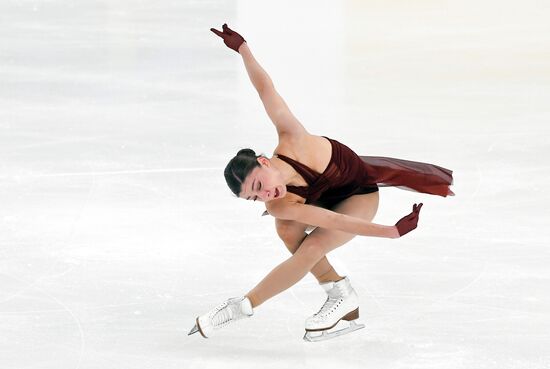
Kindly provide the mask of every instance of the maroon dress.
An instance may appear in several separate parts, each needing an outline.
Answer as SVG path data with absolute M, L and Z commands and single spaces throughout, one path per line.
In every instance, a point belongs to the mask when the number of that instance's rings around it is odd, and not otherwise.
M 305 203 L 330 208 L 341 201 L 355 194 L 364 194 L 379 191 L 378 187 L 394 186 L 399 188 L 417 192 L 442 196 L 455 195 L 448 186 L 453 184 L 452 170 L 431 164 L 387 157 L 369 156 L 359 156 L 347 146 L 333 139 L 323 136 L 330 141 L 332 148 L 332 153 L 330 161 L 326 169 L 321 174 L 302 164 L 281 154 L 275 154 L 278 158 L 288 163 L 301 175 L 309 186 L 296 186 L 286 185 L 287 191 L 298 195 L 306 199 Z M 268 215 L 267 210 L 261 215 Z

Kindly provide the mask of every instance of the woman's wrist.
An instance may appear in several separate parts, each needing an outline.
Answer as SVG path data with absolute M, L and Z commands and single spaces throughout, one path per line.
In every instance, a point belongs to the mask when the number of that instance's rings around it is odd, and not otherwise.
M 246 49 L 248 49 L 248 47 L 246 41 L 245 41 L 239 46 L 238 51 L 240 53 Z
M 389 238 L 395 239 L 396 238 L 400 238 L 400 235 L 397 226 L 393 225 L 395 226 L 390 226 L 390 229 Z

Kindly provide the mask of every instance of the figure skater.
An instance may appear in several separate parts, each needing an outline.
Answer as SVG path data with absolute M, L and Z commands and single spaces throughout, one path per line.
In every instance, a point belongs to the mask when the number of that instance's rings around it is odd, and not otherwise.
M 399 238 L 416 228 L 422 203 L 413 205 L 412 212 L 398 221 L 393 227 L 372 223 L 379 204 L 379 186 L 394 186 L 413 191 L 442 196 L 455 195 L 449 188 L 453 181 L 451 170 L 431 164 L 385 157 L 359 156 L 347 146 L 329 137 L 310 134 L 294 116 L 275 88 L 270 78 L 253 56 L 244 38 L 224 24 L 221 31 L 210 28 L 227 46 L 241 55 L 251 81 L 256 89 L 268 115 L 277 130 L 279 142 L 271 158 L 255 154 L 252 149 L 242 149 L 227 164 L 224 173 L 227 184 L 236 196 L 251 201 L 265 202 L 266 210 L 263 215 L 269 214 L 274 217 L 277 233 L 293 256 L 277 266 L 259 283 L 245 295 L 231 298 L 198 317 L 189 335 L 198 332 L 205 338 L 211 337 L 217 330 L 234 321 L 253 316 L 255 308 L 298 282 L 310 271 L 327 294 L 327 299 L 319 311 L 306 319 L 304 340 L 317 341 L 351 332 L 365 326 L 356 323 L 359 313 L 358 297 L 350 282 L 349 277 L 338 274 L 326 258 L 327 253 L 345 244 L 357 235 L 376 237 Z M 342 330 L 328 331 L 341 321 L 349 321 L 349 326 Z

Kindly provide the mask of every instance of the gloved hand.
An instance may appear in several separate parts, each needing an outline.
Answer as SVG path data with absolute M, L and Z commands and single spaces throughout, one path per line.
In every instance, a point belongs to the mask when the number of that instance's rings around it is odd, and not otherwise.
M 408 215 L 400 219 L 395 225 L 397 227 L 399 235 L 401 236 L 411 231 L 417 227 L 417 223 L 419 219 L 419 214 L 420 210 L 424 203 L 420 203 L 419 205 L 415 204 L 413 206 L 413 212 Z
M 224 23 L 222 27 L 223 33 L 213 28 L 209 29 L 224 40 L 225 45 L 237 52 L 242 43 L 246 41 L 240 34 L 232 30 Z

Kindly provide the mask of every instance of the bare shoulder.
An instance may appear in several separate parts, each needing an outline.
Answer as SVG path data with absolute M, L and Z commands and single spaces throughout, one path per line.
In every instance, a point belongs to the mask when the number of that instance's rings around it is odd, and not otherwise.
M 303 132 L 283 133 L 278 135 L 278 144 L 274 152 L 289 156 L 295 156 L 300 154 L 301 149 L 306 148 L 311 140 L 312 135 L 306 131 L 301 131 Z
M 332 154 L 332 145 L 327 139 L 321 136 L 306 133 L 301 135 L 285 135 L 279 136 L 279 143 L 275 149 L 273 155 L 281 154 L 289 157 L 302 163 L 316 171 L 322 173 L 330 161 Z

